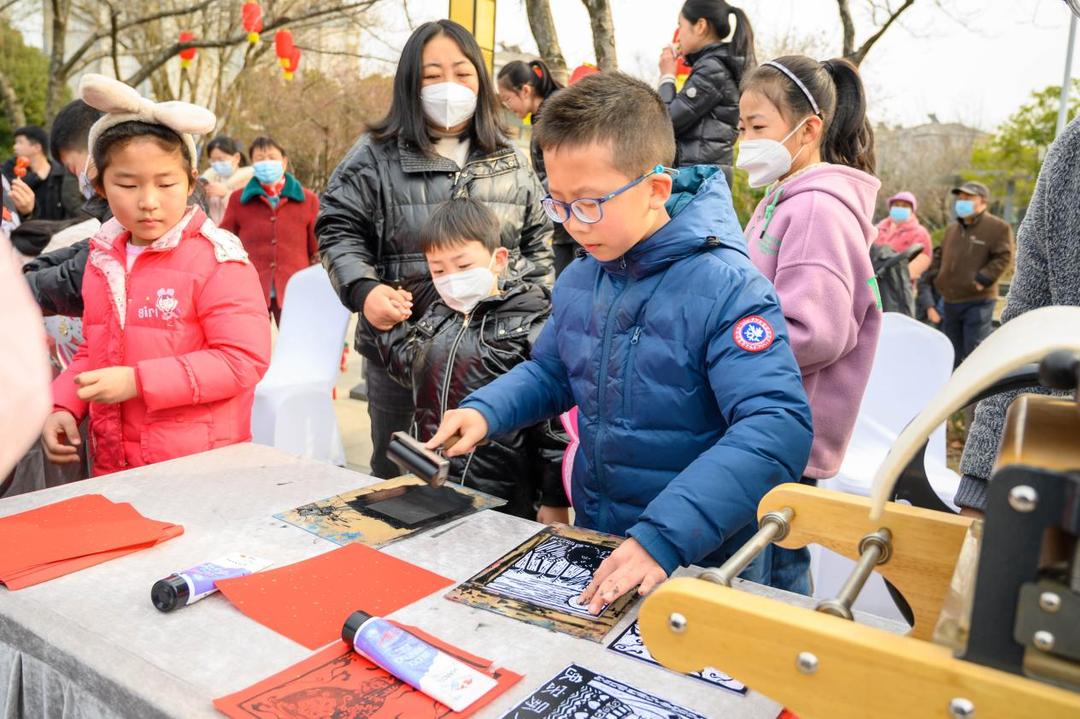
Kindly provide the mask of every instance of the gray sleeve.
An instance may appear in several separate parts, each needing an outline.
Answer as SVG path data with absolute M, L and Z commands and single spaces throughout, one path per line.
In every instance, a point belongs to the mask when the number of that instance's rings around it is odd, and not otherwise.
M 1019 229 L 1017 243 L 1018 250 L 1016 270 L 1002 317 L 1003 324 L 1030 310 L 1053 304 L 1048 267 L 1048 245 L 1054 208 L 1047 206 L 1052 202 L 1059 208 L 1074 208 L 1080 205 L 1080 196 L 1070 191 L 1070 175 L 1075 171 L 1074 160 L 1080 149 L 1080 122 L 1073 122 L 1051 148 L 1041 171 L 1026 215 Z M 984 510 L 986 505 L 986 486 L 996 460 L 1008 406 L 1020 394 L 1038 391 L 1032 389 L 1003 393 L 989 398 L 978 404 L 968 435 L 960 466 L 962 480 L 954 501 L 960 506 Z

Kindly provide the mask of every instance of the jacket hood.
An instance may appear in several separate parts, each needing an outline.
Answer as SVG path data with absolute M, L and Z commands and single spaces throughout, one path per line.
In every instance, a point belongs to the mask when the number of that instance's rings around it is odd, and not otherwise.
M 650 275 L 685 257 L 710 249 L 722 247 L 747 255 L 745 243 L 740 225 L 734 211 L 730 192 L 724 175 L 716 165 L 701 165 L 679 169 L 674 179 L 672 193 L 666 205 L 670 220 L 652 235 L 634 246 L 620 259 L 602 263 L 604 269 L 615 274 L 627 273 L 636 278 Z
M 770 202 L 775 200 L 775 193 L 781 193 L 779 200 L 783 202 L 805 192 L 822 192 L 833 196 L 846 206 L 859 221 L 870 245 L 875 235 L 873 217 L 877 194 L 881 183 L 877 178 L 867 173 L 847 166 L 832 164 L 822 164 L 794 177 L 772 189 L 768 197 Z

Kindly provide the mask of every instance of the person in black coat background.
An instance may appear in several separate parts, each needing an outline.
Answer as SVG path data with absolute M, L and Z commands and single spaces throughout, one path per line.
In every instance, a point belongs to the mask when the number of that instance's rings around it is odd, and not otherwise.
M 661 74 L 659 93 L 669 108 L 675 132 L 677 148 L 676 167 L 706 164 L 720 165 L 731 185 L 735 143 L 738 139 L 739 85 L 745 72 L 756 66 L 752 26 L 745 12 L 721 0 L 686 0 L 678 18 L 681 53 L 693 69 L 680 91 L 676 89 L 677 58 L 673 46 L 668 46 L 662 52 L 659 65 Z
M 35 199 L 32 212 L 21 219 L 27 220 L 31 219 L 60 220 L 75 217 L 83 201 L 79 191 L 77 178 L 66 171 L 63 165 L 49 158 L 49 140 L 44 130 L 36 125 L 19 128 L 13 133 L 16 156 L 26 158 L 30 164 L 24 177 L 17 179 L 15 172 L 15 157 L 4 163 L 2 170 L 4 176 L 11 182 L 24 182 L 34 193 Z
M 547 65 L 541 60 L 534 60 L 528 63 L 517 60 L 508 63 L 500 69 L 497 79 L 497 89 L 503 106 L 523 120 L 528 117 L 534 132 L 530 143 L 530 157 L 533 169 L 547 190 L 547 177 L 543 154 L 535 139 L 536 128 L 542 117 L 543 103 L 563 87 L 553 78 Z M 577 244 L 561 224 L 555 224 L 553 233 L 552 246 L 554 253 L 554 265 L 556 279 L 568 264 L 575 259 Z
M 436 206 L 452 198 L 471 197 L 487 204 L 499 220 L 501 245 L 509 251 L 508 277 L 544 282 L 551 270 L 551 224 L 540 204 L 545 191 L 524 157 L 508 143 L 498 118 L 498 101 L 475 38 L 460 25 L 446 19 L 420 25 L 405 44 L 395 76 L 392 103 L 388 115 L 368 129 L 337 167 L 322 198 L 315 229 L 320 257 L 343 304 L 367 320 L 358 324 L 354 348 L 364 356 L 373 449 L 371 469 L 375 477 L 393 477 L 401 472 L 385 455 L 392 432 L 408 429 L 413 419 L 412 395 L 389 377 L 371 334 L 371 328 L 385 332 L 409 317 L 421 317 L 437 296 L 419 242 L 419 230 Z
M 522 280 L 500 280 L 508 260 L 508 251 L 499 245 L 499 224 L 493 212 L 473 199 L 451 200 L 435 210 L 419 236 L 439 297 L 419 320 L 400 323 L 393 330 L 377 335 L 377 345 L 391 377 L 412 391 L 416 407 L 412 434 L 424 443 L 434 435 L 446 410 L 456 408 L 464 398 L 529 358 L 531 347 L 551 313 L 551 296 L 547 287 Z M 540 521 L 569 521 L 561 470 L 567 438 L 547 421 L 493 439 L 467 456 L 452 459 L 450 480 L 507 500 L 504 512 L 530 519 L 538 519 L 538 505 L 542 505 Z

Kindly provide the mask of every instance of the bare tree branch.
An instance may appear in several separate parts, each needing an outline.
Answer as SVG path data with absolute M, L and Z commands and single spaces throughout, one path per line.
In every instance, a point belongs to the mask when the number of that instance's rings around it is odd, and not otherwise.
M 345 56 L 360 59 L 371 60 L 388 63 L 394 63 L 396 59 L 343 50 L 330 50 L 297 44 L 296 47 L 301 50 L 315 54 L 341 56 Z
M 176 43 L 162 50 L 143 64 L 141 68 L 123 82 L 137 87 L 158 69 L 181 51 L 192 48 L 219 48 L 247 42 L 247 32 L 241 32 L 230 37 L 213 40 L 197 40 L 185 43 Z M 308 11 L 294 17 L 282 16 L 264 27 L 263 32 L 267 33 L 303 21 L 338 13 L 370 9 L 381 0 L 363 0 L 358 3 L 344 3 Z
M 184 8 L 163 11 L 149 15 L 136 18 L 119 23 L 115 29 L 119 32 L 137 26 L 172 17 L 182 16 L 196 12 L 212 5 L 216 0 L 203 0 L 203 2 Z M 82 55 L 89 51 L 93 46 L 103 39 L 110 37 L 111 29 L 97 32 L 90 35 L 57 70 L 65 79 L 71 72 L 72 68 Z
M 118 47 L 118 13 L 111 1 L 108 5 L 110 13 L 111 43 L 111 55 L 112 59 L 114 76 L 120 78 L 120 69 Z
M 9 1 L 0 5 L 0 13 L 1 13 L 17 4 L 21 0 L 9 0 Z
M 915 0 L 904 0 L 897 9 L 893 10 L 891 2 L 887 1 L 883 3 L 870 0 L 871 16 L 876 25 L 881 16 L 885 18 L 876 31 L 856 49 L 856 30 L 850 8 L 849 0 L 837 0 L 838 11 L 840 16 L 843 34 L 843 57 L 851 61 L 854 65 L 859 66 L 868 53 L 900 16 L 914 4 Z
M 879 29 L 862 44 L 851 59 L 856 66 L 859 66 L 871 48 L 877 42 L 899 17 L 903 13 L 914 4 L 915 0 L 905 0 L 899 8 L 891 13 Z

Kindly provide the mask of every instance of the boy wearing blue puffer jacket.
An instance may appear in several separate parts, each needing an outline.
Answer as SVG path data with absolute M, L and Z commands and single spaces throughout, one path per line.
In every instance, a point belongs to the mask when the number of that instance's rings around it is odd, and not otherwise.
M 714 165 L 682 169 L 674 179 L 666 168 L 676 156 L 672 126 L 663 102 L 646 84 L 620 73 L 600 73 L 582 80 L 547 101 L 537 133 L 548 171 L 549 192 L 543 207 L 589 254 L 567 266 L 553 290 L 554 312 L 533 347 L 531 358 L 466 398 L 458 409 L 447 412 L 429 447 L 435 448 L 456 433 L 463 437 L 448 454 L 465 454 L 487 435 L 498 436 L 558 415 L 577 404 L 581 444 L 573 466 L 572 493 L 578 526 L 629 537 L 599 568 L 581 598 L 593 613 L 631 589 L 646 595 L 680 565 L 721 563 L 756 530 L 756 507 L 766 492 L 779 483 L 799 480 L 813 440 L 810 410 L 773 287 L 751 264 L 723 174 Z M 763 560 L 743 576 L 781 586 L 798 584 L 807 567 L 781 567 Z

